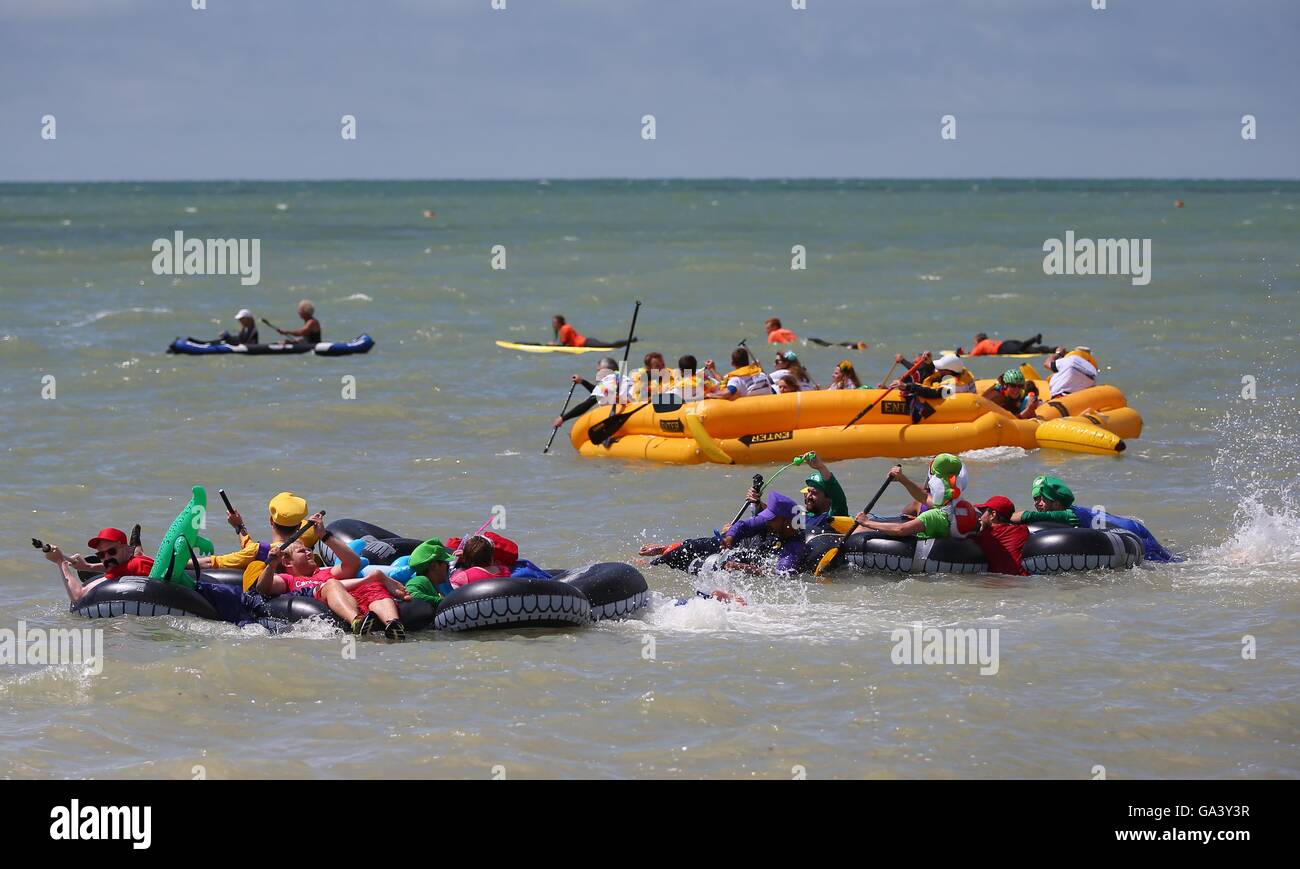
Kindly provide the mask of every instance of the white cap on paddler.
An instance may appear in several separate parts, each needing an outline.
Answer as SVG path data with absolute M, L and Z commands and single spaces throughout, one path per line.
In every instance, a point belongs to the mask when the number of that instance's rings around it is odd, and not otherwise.
M 934 364 L 937 371 L 939 369 L 959 372 L 965 370 L 964 364 L 956 354 L 946 354 L 937 359 Z
M 248 308 L 243 308 L 238 311 L 235 317 L 236 320 L 253 319 L 254 317 L 253 313 Z

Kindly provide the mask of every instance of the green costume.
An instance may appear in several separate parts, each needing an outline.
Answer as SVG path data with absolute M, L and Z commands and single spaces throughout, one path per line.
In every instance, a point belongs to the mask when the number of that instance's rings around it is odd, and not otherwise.
M 162 539 L 149 579 L 176 583 L 192 589 L 195 579 L 185 572 L 190 560 L 191 550 L 201 556 L 211 556 L 214 552 L 213 543 L 197 533 L 206 526 L 207 503 L 205 489 L 199 485 L 192 488 L 192 498 L 177 516 Z

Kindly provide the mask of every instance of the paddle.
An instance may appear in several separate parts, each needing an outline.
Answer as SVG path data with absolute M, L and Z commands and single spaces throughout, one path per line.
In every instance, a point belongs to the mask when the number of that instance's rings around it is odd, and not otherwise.
M 627 342 L 624 346 L 624 353 L 622 363 L 619 370 L 616 374 L 614 399 L 610 411 L 610 420 L 615 419 L 618 402 L 621 396 L 621 375 L 626 369 L 641 304 L 641 300 L 636 300 Z M 602 436 L 598 438 L 591 437 L 592 442 L 606 443 L 623 423 L 611 428 L 607 425 L 600 429 Z M 589 436 L 593 435 L 598 426 L 593 426 L 589 431 Z M 631 415 L 629 412 L 624 419 Z
M 313 522 L 305 522 L 283 542 L 271 546 L 271 551 L 281 553 L 315 526 Z M 243 580 L 243 589 L 246 593 L 256 582 L 260 575 L 260 571 L 251 574 L 246 568 Z M 322 510 L 318 512 L 323 519 L 326 511 Z M 198 570 L 196 565 L 196 576 L 198 576 Z M 271 557 L 270 552 L 267 559 Z
M 729 523 L 728 528 L 732 525 L 739 521 L 747 509 L 752 505 L 756 507 L 758 503 L 747 499 L 742 506 L 731 523 Z M 752 479 L 752 488 L 761 492 L 764 484 L 762 474 L 755 474 Z
M 869 404 L 842 428 L 846 430 L 864 416 L 882 400 L 892 392 L 894 391 L 896 387 L 890 387 L 876 399 Z M 925 358 L 923 353 L 904 374 L 899 380 L 905 379 L 916 371 L 920 366 Z
M 611 439 L 629 418 L 640 410 L 650 405 L 648 401 L 629 411 L 613 415 L 591 426 L 588 431 L 589 440 L 596 444 L 602 444 Z
M 274 329 L 284 335 L 284 330 L 282 330 L 276 326 L 267 319 L 263 317 L 261 320 L 264 324 Z
M 219 489 L 219 494 L 229 513 L 233 514 L 237 512 L 231 503 L 224 489 Z M 247 528 L 242 522 L 239 527 L 236 529 L 237 533 L 247 534 Z
M 855 518 L 854 526 L 841 537 L 840 541 L 823 555 L 819 561 L 814 571 L 814 576 L 820 577 L 824 571 L 838 555 L 841 548 L 847 541 L 849 537 L 859 525 Z M 893 477 L 887 477 L 874 496 L 861 513 L 869 514 L 892 481 Z
M 890 381 L 890 377 L 898 364 L 899 364 L 896 358 L 891 367 L 887 372 L 886 376 L 878 383 L 878 388 L 884 388 L 885 384 Z
M 819 338 L 811 337 L 807 341 L 818 346 L 825 347 L 837 346 L 862 351 L 870 347 L 869 343 L 859 341 L 827 341 Z
M 608 418 L 591 426 L 587 431 L 590 442 L 608 446 L 608 443 L 628 418 L 649 404 L 649 401 L 629 411 L 617 413 L 622 391 L 621 381 L 622 373 L 626 368 L 641 303 L 638 299 L 635 304 L 628 340 L 624 347 L 624 354 L 622 364 L 616 373 L 615 390 Z
M 573 395 L 576 388 L 577 382 L 573 381 L 559 416 L 562 418 L 567 411 L 568 405 Z M 559 425 L 554 428 L 546 446 L 543 450 L 544 455 L 548 453 L 549 449 L 553 442 L 559 429 Z

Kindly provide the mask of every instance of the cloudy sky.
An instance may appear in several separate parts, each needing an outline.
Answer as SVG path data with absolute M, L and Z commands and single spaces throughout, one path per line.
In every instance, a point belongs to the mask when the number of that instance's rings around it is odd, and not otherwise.
M 187 0 L 0 0 L 0 180 L 299 178 L 782 177 L 1300 177 L 1300 1 L 1291 0 L 1107 0 L 1104 12 L 1083 0 L 811 0 L 804 11 L 792 10 L 790 0 L 507 0 L 505 11 L 493 11 L 492 0 L 209 0 L 201 12 Z M 357 117 L 357 140 L 341 139 L 340 117 Z M 940 138 L 940 118 L 957 117 L 957 140 Z M 1242 140 L 1241 117 L 1256 116 L 1258 139 Z M 657 119 L 657 139 L 641 139 L 641 117 Z M 56 116 L 57 139 L 40 137 L 44 115 Z

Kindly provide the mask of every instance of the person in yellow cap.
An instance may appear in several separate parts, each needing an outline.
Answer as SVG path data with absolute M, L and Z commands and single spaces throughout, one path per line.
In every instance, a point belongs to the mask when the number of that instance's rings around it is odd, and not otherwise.
M 1053 373 L 1049 382 L 1050 395 L 1052 399 L 1088 388 L 1095 385 L 1098 377 L 1098 365 L 1089 347 L 1078 347 L 1070 351 L 1063 347 L 1057 347 L 1055 351 L 1045 359 L 1045 367 Z
M 308 519 L 308 506 L 306 500 L 287 491 L 278 494 L 271 499 L 268 505 L 269 520 L 271 528 L 271 541 L 258 541 L 251 537 L 239 512 L 234 510 L 228 513 L 227 520 L 239 535 L 240 547 L 236 552 L 199 558 L 199 564 L 201 569 L 226 569 L 243 570 L 255 562 L 264 562 L 271 547 L 282 543 L 289 537 Z M 300 539 L 309 549 L 315 545 L 317 538 L 314 530 L 308 530 Z

